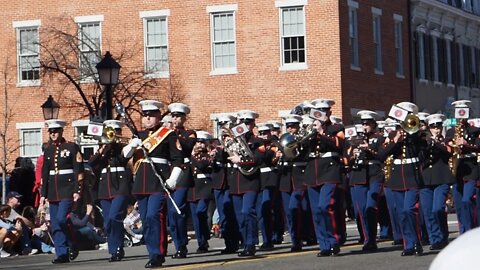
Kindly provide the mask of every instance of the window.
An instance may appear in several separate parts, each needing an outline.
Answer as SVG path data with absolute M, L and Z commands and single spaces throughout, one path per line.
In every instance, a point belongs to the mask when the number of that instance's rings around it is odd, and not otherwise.
M 460 44 L 457 45 L 458 49 L 458 68 L 459 82 L 458 82 L 460 86 L 465 86 L 466 84 L 465 78 L 464 53 L 464 49 L 463 51 L 464 45 Z
M 237 73 L 236 64 L 236 47 L 235 12 L 239 6 L 235 4 L 233 5 L 207 6 L 207 11 L 210 15 L 210 22 L 212 67 L 211 75 L 229 74 L 233 74 Z
M 90 158 L 99 148 L 97 139 L 90 135 L 87 135 L 87 131 L 89 122 L 89 120 L 77 120 L 72 122 L 72 126 L 74 127 L 74 134 L 75 141 L 80 147 L 81 153 L 82 151 L 84 161 L 87 162 Z
M 145 58 L 145 73 L 150 77 L 169 77 L 169 71 L 168 46 L 167 18 L 170 14 L 170 10 L 159 10 L 157 11 L 148 11 L 140 13 L 140 17 L 143 18 L 144 28 Z
M 426 80 L 426 60 L 425 47 L 426 49 L 425 42 L 426 37 L 425 33 L 425 29 L 423 26 L 419 26 L 416 31 L 415 34 L 415 47 L 416 71 L 416 75 L 419 80 Z
M 17 50 L 17 77 L 19 86 L 26 86 L 39 85 L 40 66 L 39 55 L 39 41 L 38 28 L 40 25 L 40 20 L 36 20 L 32 21 L 19 21 L 13 22 L 13 27 L 16 28 Z
M 360 68 L 359 67 L 359 59 L 358 36 L 358 21 L 357 14 L 358 6 L 358 2 L 350 1 L 348 2 L 349 8 L 349 40 L 351 63 L 351 68 L 356 69 Z
M 378 74 L 383 75 L 382 57 L 381 38 L 381 19 L 382 11 L 383 10 L 372 7 L 373 21 L 373 32 L 374 54 L 374 65 L 375 73 Z
M 452 59 L 452 40 L 453 36 L 446 36 L 445 44 L 446 62 L 446 80 L 447 84 L 453 84 L 452 67 L 453 62 Z
M 394 15 L 394 19 L 395 23 L 394 23 L 395 45 L 395 49 L 396 69 L 396 73 L 397 77 L 403 77 L 404 75 L 403 51 L 403 40 L 402 36 L 403 26 L 403 17 L 399 15 L 395 14 Z
M 103 16 L 99 15 L 100 16 L 94 16 L 76 17 L 74 22 L 78 23 L 79 31 L 79 46 L 80 56 L 79 54 L 80 71 L 81 81 L 90 80 L 97 75 L 97 71 L 95 67 L 97 63 L 101 61 L 101 23 L 103 20 Z
M 281 48 L 281 70 L 300 69 L 307 69 L 306 63 L 305 20 L 304 7 L 307 3 L 307 1 L 293 0 L 276 0 L 275 5 L 280 8 L 280 26 Z
M 431 38 L 431 54 L 432 68 L 433 78 L 432 78 L 434 82 L 438 82 L 440 81 L 439 76 L 439 60 L 437 39 L 438 39 L 437 35 L 436 35 L 432 33 Z
M 42 142 L 42 135 L 41 131 L 44 124 L 43 122 L 35 122 L 31 123 L 17 123 L 15 127 L 19 130 L 20 148 L 20 157 L 27 157 L 31 158 L 34 163 L 35 163 L 37 157 L 41 154 L 42 150 L 41 148 Z

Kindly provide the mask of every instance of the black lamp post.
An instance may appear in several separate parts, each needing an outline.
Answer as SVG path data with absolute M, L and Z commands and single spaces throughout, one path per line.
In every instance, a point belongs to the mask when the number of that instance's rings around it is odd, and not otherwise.
M 106 115 L 107 120 L 113 118 L 112 112 L 113 106 L 113 99 L 112 86 L 117 84 L 119 79 L 119 72 L 121 67 L 112 57 L 109 51 L 107 51 L 104 57 L 96 66 L 98 72 L 99 78 L 99 83 L 105 86 L 105 96 L 104 94 L 105 99 L 106 109 L 107 110 Z
M 59 112 L 60 106 L 53 98 L 50 94 L 46 102 L 44 102 L 41 106 L 43 113 L 45 121 L 46 120 L 54 119 L 58 119 Z

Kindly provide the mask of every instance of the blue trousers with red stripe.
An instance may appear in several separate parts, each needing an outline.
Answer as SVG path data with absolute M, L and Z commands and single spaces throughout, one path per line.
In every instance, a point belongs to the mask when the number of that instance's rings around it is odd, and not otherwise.
M 141 195 L 137 196 L 139 211 L 142 221 L 143 233 L 147 250 L 149 254 L 149 259 L 156 260 L 158 255 L 165 256 L 167 251 L 167 245 L 166 214 L 167 214 L 166 203 L 167 198 L 165 192 L 146 195 Z
M 404 242 L 404 249 L 413 249 L 415 244 L 420 245 L 420 226 L 418 212 L 419 192 L 417 189 L 411 189 L 406 191 L 393 191 L 393 195 L 397 209 L 398 209 L 400 225 L 402 229 L 402 231 Z
M 364 245 L 376 244 L 377 226 L 378 204 L 378 200 L 381 192 L 382 184 L 378 182 L 371 182 L 367 185 L 356 185 L 351 187 L 351 192 L 353 204 L 355 212 L 355 216 L 360 219 L 362 229 L 361 233 L 363 234 L 364 238 Z
M 262 233 L 263 244 L 266 245 L 272 244 L 273 224 L 272 210 L 273 208 L 273 202 L 274 188 L 266 188 L 257 194 L 257 198 L 256 209 L 259 225 Z
M 208 199 L 201 199 L 194 202 L 189 202 L 192 219 L 193 226 L 194 228 L 197 241 L 199 247 L 208 247 L 208 241 L 210 238 L 210 229 L 208 223 L 208 207 L 210 200 Z
M 256 207 L 257 192 L 250 191 L 243 194 L 234 195 L 230 195 L 233 203 L 236 218 L 243 240 L 245 247 L 254 247 L 254 245 L 258 244 L 258 225 L 256 213 Z
M 303 237 L 302 232 L 307 233 L 309 232 L 305 228 L 305 223 L 310 221 L 306 221 L 305 218 L 306 217 L 305 212 L 307 208 L 307 202 L 305 196 L 303 196 L 302 192 L 295 191 L 293 192 L 282 192 L 283 207 L 287 221 L 289 233 L 291 238 L 292 246 L 302 246 L 302 241 Z
M 187 209 L 187 198 L 188 188 L 177 188 L 171 195 L 176 204 L 180 210 L 182 214 L 178 214 L 170 199 L 167 201 L 168 209 L 168 227 L 174 243 L 175 247 L 177 251 L 182 250 L 186 250 L 188 242 L 187 229 L 186 221 L 187 217 L 186 215 Z
M 107 235 L 108 244 L 108 248 L 109 254 L 115 254 L 118 250 L 123 249 L 124 243 L 124 230 L 123 221 L 126 215 L 127 200 L 127 196 L 118 196 L 113 199 L 109 200 L 102 200 L 100 201 L 103 213 L 104 223 L 104 229 Z
M 445 243 L 448 241 L 448 234 L 447 213 L 445 212 L 446 200 L 447 195 L 449 190 L 449 184 L 444 184 L 442 185 L 425 187 L 420 190 L 420 197 L 421 207 L 424 214 L 426 226 L 427 228 L 430 244 L 434 244 Z
M 335 198 L 336 184 L 327 183 L 320 186 L 308 187 L 308 197 L 310 202 L 316 235 L 320 250 L 329 250 L 333 247 L 338 245 L 339 241 L 335 236 L 336 227 L 335 218 Z
M 403 240 L 403 237 L 399 220 L 399 206 L 398 208 L 395 202 L 394 193 L 389 187 L 384 187 L 384 192 L 387 205 L 388 213 L 389 211 L 390 224 L 392 232 L 393 240 L 398 241 Z
M 67 214 L 69 213 L 73 203 L 73 200 L 69 199 L 66 199 L 59 202 L 50 202 L 51 228 L 51 230 L 55 247 L 55 252 L 57 257 L 66 256 L 68 255 L 68 251 L 70 238 L 70 234 L 67 223 Z

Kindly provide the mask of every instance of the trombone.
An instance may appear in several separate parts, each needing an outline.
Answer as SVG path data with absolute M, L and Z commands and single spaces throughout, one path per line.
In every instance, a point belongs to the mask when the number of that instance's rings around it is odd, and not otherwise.
M 128 142 L 130 138 L 128 137 L 121 136 L 117 135 L 115 130 L 114 128 L 110 126 L 106 126 L 103 130 L 102 135 L 100 139 L 100 143 L 105 144 L 109 144 L 114 142 L 121 143 L 128 143 Z

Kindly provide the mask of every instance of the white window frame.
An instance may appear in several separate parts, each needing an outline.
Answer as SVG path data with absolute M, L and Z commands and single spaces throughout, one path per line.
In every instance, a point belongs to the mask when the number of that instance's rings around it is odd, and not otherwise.
M 308 4 L 308 0 L 275 0 L 275 6 L 279 11 L 279 32 L 280 54 L 280 64 L 279 71 L 302 70 L 308 69 L 307 58 L 308 60 L 307 36 L 306 37 L 307 32 L 306 27 L 306 7 Z M 303 28 L 304 48 L 305 46 L 304 53 L 304 62 L 294 63 L 284 63 L 284 54 L 283 37 L 284 39 L 283 32 L 283 9 L 288 8 L 293 8 L 296 7 L 301 7 L 303 10 Z
M 357 1 L 348 0 L 349 14 L 349 37 L 350 55 L 351 59 L 350 66 L 352 70 L 361 71 L 359 60 L 358 31 L 358 13 L 359 5 Z
M 382 43 L 381 38 L 382 40 L 381 29 L 381 22 L 382 10 L 374 7 L 371 8 L 372 16 L 373 38 L 374 52 L 373 57 L 374 55 L 374 70 L 375 74 L 379 75 L 383 75 L 384 74 L 383 70 L 382 55 Z
M 420 82 L 426 82 L 426 69 L 425 56 L 424 54 L 425 50 L 424 35 L 426 34 L 426 30 L 423 26 L 419 26 L 417 29 L 417 35 L 418 57 L 419 64 L 418 67 L 419 67 L 418 74 L 418 78 Z
M 210 75 L 221 75 L 238 74 L 237 65 L 237 51 L 236 28 L 236 15 L 238 8 L 238 4 L 232 4 L 228 5 L 221 5 L 207 6 L 205 11 L 209 14 L 210 24 L 210 38 L 211 60 L 211 68 Z M 233 24 L 233 40 L 223 40 L 215 41 L 215 28 L 214 20 L 215 16 L 224 15 L 230 15 L 231 13 Z M 234 51 L 234 65 L 231 67 L 215 67 L 216 63 L 215 58 L 216 58 L 215 49 L 215 43 L 233 43 Z
M 22 68 L 21 61 L 22 57 L 32 57 L 36 56 L 39 62 L 40 60 L 39 35 L 39 29 L 41 25 L 41 20 L 29 20 L 27 21 L 13 21 L 12 25 L 16 32 L 16 39 L 17 61 L 17 82 L 16 87 L 23 87 L 40 86 L 41 83 L 40 78 L 36 80 L 35 79 L 31 80 L 22 80 Z M 36 30 L 37 34 L 37 53 L 33 53 L 26 55 L 21 55 L 20 47 L 20 32 L 24 30 Z M 38 73 L 40 73 L 40 67 L 38 67 Z
M 404 58 L 403 60 L 404 55 L 403 50 L 403 16 L 396 14 L 393 15 L 394 23 L 395 47 L 396 67 L 396 77 L 404 79 L 405 77 Z
M 444 36 L 445 42 L 445 48 L 447 55 L 446 55 L 447 75 L 446 73 L 447 79 L 447 86 L 451 87 L 455 86 L 453 84 L 452 62 L 452 60 L 451 47 L 453 43 L 453 35 L 449 34 L 445 34 Z
M 165 10 L 160 10 L 144 11 L 140 12 L 140 17 L 143 21 L 144 41 L 144 69 L 146 78 L 167 78 L 170 76 L 169 69 L 170 71 L 169 58 L 169 43 L 168 18 L 170 15 L 170 9 L 163 9 Z M 148 47 L 155 47 L 166 48 L 167 54 L 166 58 L 167 64 L 167 70 L 158 71 L 150 73 L 148 69 Z M 155 20 L 153 19 L 165 20 L 166 28 L 165 26 L 166 44 L 161 44 L 149 45 L 148 42 L 147 24 L 149 20 Z
M 42 152 L 41 147 L 43 142 L 42 138 L 42 130 L 44 126 L 44 122 L 27 122 L 23 123 L 18 123 L 16 124 L 16 128 L 19 132 L 20 152 L 20 157 L 30 157 L 35 164 L 37 158 L 41 155 Z M 24 142 L 24 136 L 23 136 L 25 132 L 38 132 L 38 144 L 34 144 L 29 147 L 34 147 L 38 145 L 38 152 L 34 154 L 29 155 L 25 153 L 25 148 L 26 146 Z
M 94 24 L 98 23 L 99 31 L 99 40 L 98 57 L 99 57 L 98 61 L 100 61 L 102 56 L 101 57 L 103 39 L 102 38 L 102 24 L 104 20 L 104 15 L 93 15 L 91 16 L 79 16 L 74 18 L 74 21 L 77 25 L 78 29 L 78 39 L 81 44 L 82 41 L 82 33 L 81 29 L 83 25 Z M 93 72 L 92 72 L 91 76 L 87 76 L 87 74 L 82 74 L 82 58 L 84 53 L 91 53 L 97 50 L 88 50 L 82 51 L 80 44 L 78 44 L 79 48 L 79 53 L 81 54 L 78 59 L 79 63 L 79 73 L 81 77 L 81 83 L 89 83 L 93 82 L 97 74 L 95 66 L 98 63 L 89 63 L 94 65 L 92 67 Z

